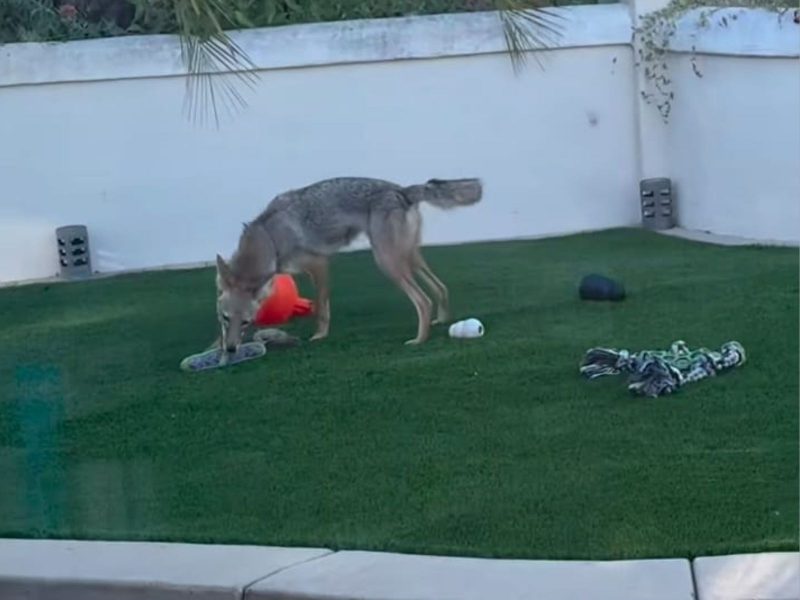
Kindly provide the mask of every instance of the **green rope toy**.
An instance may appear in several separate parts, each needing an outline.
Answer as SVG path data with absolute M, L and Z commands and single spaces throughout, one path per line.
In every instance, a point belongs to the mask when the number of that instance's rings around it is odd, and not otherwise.
M 588 350 L 580 367 L 580 374 L 591 380 L 599 377 L 624 373 L 629 374 L 628 389 L 635 395 L 655 397 L 673 393 L 686 384 L 714 376 L 723 371 L 738 367 L 746 362 L 746 354 L 743 346 L 738 341 L 731 341 L 722 345 L 720 351 L 712 351 L 705 348 L 690 350 L 684 341 L 678 340 L 672 344 L 670 350 L 660 351 L 644 351 L 633 353 L 623 349 L 595 348 Z

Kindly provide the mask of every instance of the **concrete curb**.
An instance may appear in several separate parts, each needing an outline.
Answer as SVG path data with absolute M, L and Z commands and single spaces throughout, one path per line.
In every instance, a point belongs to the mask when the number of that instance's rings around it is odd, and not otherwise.
M 49 277 L 19 280 L 4 281 L 0 281 L 0 289 L 40 284 L 62 284 L 85 281 L 90 281 L 134 274 L 188 270 L 193 270 L 215 266 L 215 261 L 200 261 L 202 262 L 180 263 L 143 268 L 122 269 L 113 271 L 93 272 L 91 276 L 85 279 L 68 280 L 56 275 Z
M 747 238 L 739 236 L 718 234 L 706 231 L 693 230 L 676 227 L 671 229 L 658 231 L 657 233 L 687 240 L 722 246 L 759 246 L 782 247 L 798 247 L 800 242 L 796 241 Z
M 794 600 L 800 598 L 800 553 L 785 552 L 781 553 L 748 554 L 697 558 L 693 563 L 698 600 Z
M 242 598 L 246 589 L 255 582 L 286 569 L 330 554 L 328 550 L 316 549 L 134 542 L 103 542 L 0 539 L 0 599 L 5 600 L 51 599 L 68 600 L 126 600 L 130 599 L 177 600 L 190 597 L 205 600 L 234 600 Z
M 246 593 L 247 600 L 302 600 L 342 600 L 354 598 L 369 600 L 520 600 L 524 599 L 573 600 L 694 600 L 694 589 L 689 561 L 684 559 L 594 562 L 586 561 L 538 561 L 422 556 L 367 552 L 340 552 L 265 579 L 255 584 Z
M 466 558 L 351 551 L 334 552 L 325 549 L 132 542 L 102 542 L 0 539 L 0 597 L 4 600 L 130 600 L 237 599 L 260 600 L 506 600 L 744 600 L 800 600 L 800 552 L 700 558 L 692 563 L 687 559 L 604 561 L 548 561 Z

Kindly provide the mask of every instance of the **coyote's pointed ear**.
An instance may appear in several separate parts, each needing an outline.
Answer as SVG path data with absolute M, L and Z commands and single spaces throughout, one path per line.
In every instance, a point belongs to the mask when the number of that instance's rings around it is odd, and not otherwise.
M 233 287 L 234 281 L 233 274 L 229 266 L 219 254 L 217 254 L 216 259 L 218 277 L 223 286 L 227 288 Z

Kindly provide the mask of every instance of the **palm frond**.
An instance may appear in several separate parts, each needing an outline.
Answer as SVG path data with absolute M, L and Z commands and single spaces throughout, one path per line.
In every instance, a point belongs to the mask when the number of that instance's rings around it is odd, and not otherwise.
M 232 115 L 246 107 L 245 97 L 240 91 L 239 84 L 251 90 L 258 79 L 256 66 L 245 53 L 226 33 L 226 28 L 232 27 L 235 8 L 230 0 L 172 0 L 181 43 L 182 57 L 188 73 L 183 111 L 194 121 L 206 121 L 210 116 L 219 127 L 221 109 Z M 492 0 L 501 20 L 507 49 L 516 72 L 526 65 L 528 56 L 533 55 L 539 61 L 537 51 L 553 47 L 561 34 L 561 14 L 541 4 L 542 0 Z
M 562 32 L 562 15 L 534 0 L 495 0 L 495 5 L 499 13 L 503 28 L 506 45 L 515 72 L 520 71 L 527 63 L 528 56 L 533 55 L 542 66 L 537 51 L 551 48 L 557 44 Z
M 218 128 L 222 109 L 230 116 L 246 107 L 246 101 L 239 88 L 241 84 L 252 90 L 258 78 L 255 65 L 246 54 L 226 33 L 225 26 L 231 22 L 226 13 L 229 9 L 224 0 L 174 0 L 175 14 L 179 29 L 182 57 L 188 73 L 184 103 L 184 112 L 195 122 L 200 121 L 204 123 L 211 117 Z

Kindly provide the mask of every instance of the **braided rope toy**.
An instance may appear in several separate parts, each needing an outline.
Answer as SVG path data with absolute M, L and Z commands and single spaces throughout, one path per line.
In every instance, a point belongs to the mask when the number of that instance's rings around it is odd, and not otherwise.
M 628 389 L 635 395 L 654 397 L 673 393 L 686 384 L 714 376 L 723 371 L 741 366 L 746 360 L 746 354 L 743 346 L 738 341 L 731 341 L 722 345 L 720 351 L 713 351 L 706 348 L 691 350 L 683 340 L 673 342 L 669 350 L 659 351 L 644 351 L 633 353 L 623 349 L 595 348 L 588 350 L 580 367 L 580 374 L 591 380 L 599 377 L 624 373 L 629 374 Z

